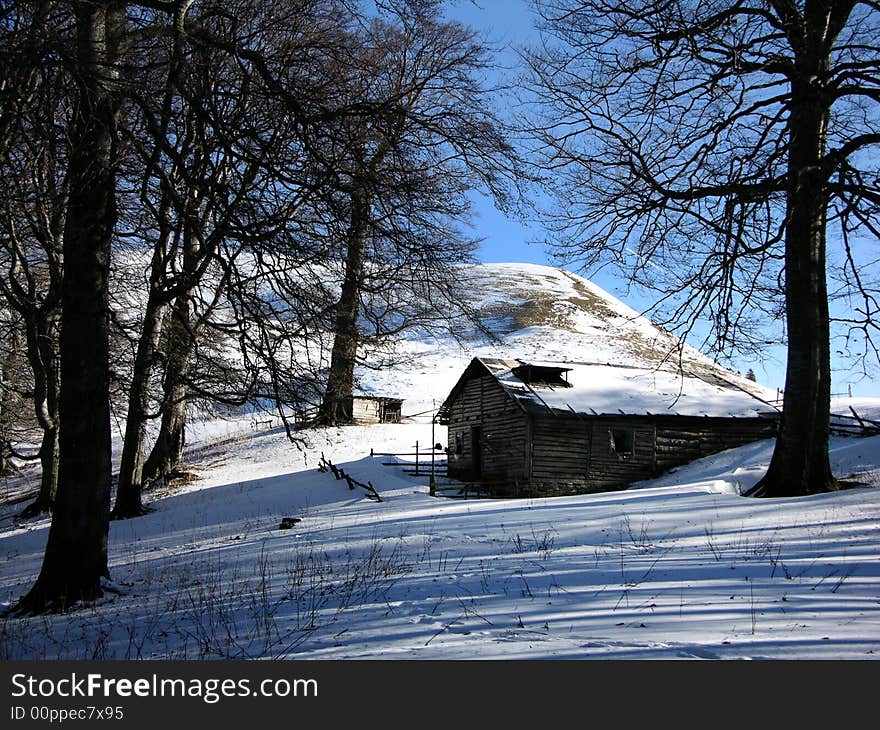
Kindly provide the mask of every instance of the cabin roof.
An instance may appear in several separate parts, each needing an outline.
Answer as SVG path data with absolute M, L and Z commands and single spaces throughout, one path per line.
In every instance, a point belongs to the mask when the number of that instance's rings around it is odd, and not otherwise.
M 468 380 L 487 374 L 493 377 L 509 397 L 527 412 L 593 416 L 604 415 L 662 415 L 724 417 L 753 417 L 778 413 L 777 408 L 718 373 L 675 368 L 661 369 L 600 363 L 577 363 L 525 362 L 484 357 L 472 360 L 438 412 L 441 420 L 448 420 L 452 401 Z M 565 372 L 566 383 L 562 385 L 524 382 L 516 373 L 524 373 L 523 365 Z
M 358 394 L 356 393 L 351 396 L 353 400 L 362 400 L 377 401 L 389 404 L 402 404 L 404 399 L 370 394 Z

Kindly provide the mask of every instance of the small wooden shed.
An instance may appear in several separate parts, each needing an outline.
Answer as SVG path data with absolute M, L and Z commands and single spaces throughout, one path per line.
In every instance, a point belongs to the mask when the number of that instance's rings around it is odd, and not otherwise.
M 779 410 L 737 384 L 711 371 L 671 371 L 596 363 L 535 363 L 474 357 L 438 411 L 438 422 L 448 425 L 448 451 L 449 477 L 478 482 L 496 496 L 549 496 L 614 490 L 703 456 L 775 435 L 778 426 Z
M 345 416 L 350 423 L 359 425 L 383 423 L 400 423 L 401 417 L 403 400 L 398 398 L 359 394 L 350 396 L 345 402 Z

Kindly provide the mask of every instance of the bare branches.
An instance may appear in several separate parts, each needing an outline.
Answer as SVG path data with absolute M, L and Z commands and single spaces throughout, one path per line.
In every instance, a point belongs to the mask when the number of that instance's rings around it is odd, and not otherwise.
M 876 148 L 878 60 L 876 15 L 854 11 L 852 2 L 834 3 L 820 36 L 807 38 L 801 4 L 784 0 L 770 4 L 713 0 L 691 4 L 653 0 L 624 4 L 599 0 L 583 2 L 539 2 L 546 32 L 544 47 L 526 55 L 533 81 L 531 90 L 548 115 L 530 121 L 541 142 L 545 169 L 559 184 L 565 201 L 546 217 L 564 258 L 593 264 L 614 262 L 636 283 L 683 293 L 690 302 L 703 302 L 713 321 L 718 321 L 702 291 L 713 283 L 726 291 L 725 301 L 739 308 L 742 323 L 763 309 L 778 312 L 772 304 L 780 267 L 785 195 L 793 184 L 788 163 L 789 111 L 799 49 L 808 41 L 813 49 L 833 48 L 831 65 L 817 69 L 815 79 L 831 108 L 827 150 L 822 163 L 827 189 L 832 196 L 844 192 L 833 180 L 841 169 L 870 165 L 867 150 Z M 755 310 L 754 287 L 740 288 L 732 282 L 759 275 L 763 302 Z M 698 256 L 710 262 L 725 261 L 725 266 L 694 269 L 688 263 Z M 725 326 L 719 333 L 719 344 L 734 344 L 737 332 Z M 689 316 L 698 317 L 702 308 L 686 307 Z M 851 206 L 842 208 L 855 222 L 857 213 Z M 873 195 L 868 184 L 863 202 Z M 680 306 L 670 314 L 684 315 Z M 664 268 L 676 274 L 660 276 Z
M 851 243 L 855 234 L 877 237 L 876 205 L 880 171 L 872 153 L 880 144 L 878 14 L 875 7 L 845 0 L 814 3 L 797 0 L 641 0 L 625 5 L 607 0 L 541 2 L 546 33 L 561 42 L 527 54 L 535 96 L 544 108 L 532 124 L 539 136 L 545 169 L 557 179 L 564 202 L 546 215 L 561 254 L 590 265 L 612 262 L 632 281 L 657 292 L 670 322 L 686 333 L 700 317 L 710 320 L 718 349 L 759 351 L 762 337 L 755 321 L 784 318 L 789 352 L 782 428 L 767 480 L 767 494 L 797 494 L 836 488 L 826 457 L 830 383 L 829 310 L 826 274 L 829 214 L 842 224 L 843 269 L 853 272 L 860 257 Z M 877 292 L 864 276 L 847 276 L 843 290 L 861 300 L 847 337 L 860 330 L 867 343 L 862 353 L 877 352 L 872 342 Z

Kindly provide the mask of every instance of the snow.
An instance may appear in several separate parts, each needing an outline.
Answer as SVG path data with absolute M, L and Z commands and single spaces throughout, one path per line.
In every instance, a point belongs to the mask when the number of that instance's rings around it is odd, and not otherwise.
M 831 409 L 833 414 L 839 414 L 844 416 L 853 417 L 853 410 L 857 413 L 860 418 L 875 421 L 880 421 L 880 398 L 872 397 L 853 398 L 839 397 L 831 399 Z
M 430 425 L 430 410 L 444 399 L 473 355 L 626 364 L 646 368 L 662 354 L 645 343 L 666 340 L 608 298 L 604 316 L 548 305 L 556 325 L 523 322 L 515 307 L 545 282 L 557 302 L 596 291 L 552 269 L 509 266 L 496 270 L 515 285 L 509 323 L 524 324 L 493 342 L 417 339 L 402 345 L 409 361 L 392 369 L 361 372 L 362 387 L 405 398 L 404 415 L 423 414 L 405 423 L 302 431 L 300 444 L 291 444 L 281 429 L 250 416 L 202 423 L 190 431 L 186 461 L 195 478 L 147 492 L 153 513 L 110 524 L 110 578 L 105 599 L 62 615 L 0 619 L 0 659 L 183 658 L 411 659 L 680 658 L 871 659 L 880 653 L 880 438 L 833 437 L 830 454 L 835 475 L 863 485 L 831 494 L 773 500 L 740 497 L 766 470 L 774 443 L 763 441 L 711 456 L 620 492 L 542 499 L 459 499 L 431 495 L 425 467 L 411 474 L 417 442 L 423 466 L 432 443 L 446 443 L 446 428 Z M 40 568 L 50 520 L 15 521 L 15 483 L 0 486 L 0 598 L 9 605 L 28 590 Z M 322 454 L 357 480 L 375 485 L 382 502 L 318 469 Z M 880 399 L 835 400 L 836 411 L 878 418 Z M 689 367 L 723 372 L 700 354 L 686 353 Z M 498 285 L 485 291 L 484 302 L 504 303 Z M 284 516 L 300 519 L 292 529 L 278 529 Z M 440 476 L 444 494 L 456 495 L 455 485 Z M 371 450 L 410 456 L 370 456 Z M 633 335 L 608 339 L 610 330 Z M 20 478 L 33 485 L 34 471 Z
M 517 399 L 533 402 L 555 410 L 589 414 L 638 414 L 728 417 L 750 417 L 777 412 L 776 408 L 758 399 L 750 393 L 726 383 L 710 382 L 680 370 L 654 369 L 598 364 L 532 362 L 540 366 L 561 366 L 568 370 L 566 377 L 570 387 L 560 387 L 533 385 L 528 387 L 509 369 L 496 374 L 498 381 Z
M 874 485 L 799 499 L 757 500 L 738 496 L 758 479 L 769 460 L 773 442 L 762 442 L 710 457 L 626 491 L 561 498 L 520 500 L 456 499 L 429 496 L 427 477 L 408 474 L 389 457 L 369 457 L 370 449 L 412 453 L 417 440 L 422 451 L 432 442 L 429 423 L 326 429 L 308 434 L 310 442 L 301 451 L 276 430 L 244 437 L 233 446 L 205 447 L 190 454 L 200 479 L 153 497 L 151 515 L 110 525 L 112 593 L 97 605 L 59 616 L 5 620 L 0 631 L 3 658 L 217 658 L 221 657 L 348 658 L 873 658 L 880 648 L 880 437 L 833 439 L 834 472 Z M 7 508 L 2 522 L 0 596 L 9 603 L 25 592 L 39 569 L 49 521 L 14 525 Z M 361 482 L 371 481 L 383 496 L 380 504 L 316 468 L 321 452 Z M 302 519 L 292 530 L 277 529 L 284 515 Z

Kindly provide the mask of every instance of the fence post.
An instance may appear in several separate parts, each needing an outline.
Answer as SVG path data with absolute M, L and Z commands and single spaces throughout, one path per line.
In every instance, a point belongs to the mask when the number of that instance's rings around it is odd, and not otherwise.
M 435 491 L 435 460 L 436 444 L 435 431 L 436 415 L 434 412 L 435 402 L 432 398 L 431 441 L 431 470 L 429 484 L 429 495 L 434 497 Z

